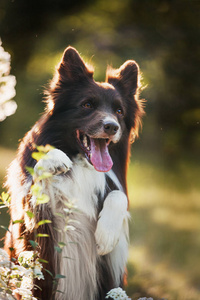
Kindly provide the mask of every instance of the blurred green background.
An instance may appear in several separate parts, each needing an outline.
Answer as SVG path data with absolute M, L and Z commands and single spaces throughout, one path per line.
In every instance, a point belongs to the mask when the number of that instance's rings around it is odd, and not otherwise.
M 133 144 L 132 157 L 128 179 L 132 220 L 130 224 L 130 232 L 131 242 L 128 269 L 129 273 L 127 292 L 132 299 L 142 296 L 151 296 L 155 299 L 200 299 L 200 204 L 199 159 L 200 147 L 199 56 L 199 16 L 200 2 L 196 0 L 82 0 L 0 0 L 0 35 L 4 49 L 11 54 L 12 74 L 16 76 L 17 82 L 15 99 L 18 105 L 16 113 L 0 123 L 0 182 L 2 186 L 6 168 L 14 156 L 19 140 L 39 117 L 44 107 L 42 100 L 44 87 L 51 78 L 65 48 L 69 45 L 76 47 L 86 61 L 95 66 L 95 80 L 104 81 L 107 63 L 117 68 L 127 59 L 134 59 L 141 67 L 144 88 L 140 97 L 146 99 L 146 116 L 143 123 L 143 129 L 139 139 Z M 0 223 L 6 225 L 8 221 L 5 209 L 0 215 Z M 3 236 L 4 232 L 0 230 L 0 235 Z

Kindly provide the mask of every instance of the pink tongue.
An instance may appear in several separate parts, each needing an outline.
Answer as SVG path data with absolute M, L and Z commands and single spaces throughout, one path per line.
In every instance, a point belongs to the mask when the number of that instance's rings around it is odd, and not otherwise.
M 100 172 L 107 172 L 112 168 L 113 162 L 108 151 L 108 146 L 107 148 L 106 140 L 102 139 L 95 139 L 91 138 L 90 140 L 91 144 L 91 154 L 90 159 L 95 169 Z

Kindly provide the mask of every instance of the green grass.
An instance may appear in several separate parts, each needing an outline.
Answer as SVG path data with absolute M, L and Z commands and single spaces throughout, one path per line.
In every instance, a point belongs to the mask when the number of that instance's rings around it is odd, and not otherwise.
M 128 268 L 129 272 L 127 292 L 134 300 L 141 296 L 151 296 L 155 299 L 186 300 L 195 300 L 200 299 L 200 270 L 199 266 L 200 242 L 200 203 L 199 168 L 195 162 L 191 162 L 184 160 L 177 161 L 175 166 L 167 166 L 161 163 L 158 158 L 150 161 L 144 157 L 137 155 L 133 159 L 130 167 L 128 179 L 130 202 L 130 208 L 132 219 L 130 229 L 130 238 L 131 242 Z
M 157 299 L 182 300 L 196 300 L 200 299 L 200 270 L 199 266 L 200 244 L 200 199 L 199 168 L 196 162 L 191 162 L 185 159 L 178 159 L 174 165 L 164 164 L 161 157 L 135 153 L 132 157 L 132 162 L 129 169 L 128 183 L 130 203 L 130 210 L 132 218 L 130 224 L 130 245 L 128 269 L 128 279 L 127 294 L 134 300 L 140 297 L 148 296 Z M 2 183 L 6 168 L 14 156 L 14 152 L 0 147 L 0 179 Z M 8 216 L 5 209 L 0 215 L 0 224 L 8 225 Z M 0 237 L 3 237 L 5 232 L 1 230 Z

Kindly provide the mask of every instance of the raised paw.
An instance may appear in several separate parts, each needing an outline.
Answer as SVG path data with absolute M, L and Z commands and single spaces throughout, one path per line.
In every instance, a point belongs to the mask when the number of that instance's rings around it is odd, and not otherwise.
M 127 197 L 123 192 L 119 191 L 112 191 L 107 197 L 104 202 L 103 210 L 100 212 L 99 219 L 97 223 L 97 227 L 95 232 L 95 236 L 97 247 L 97 253 L 100 255 L 105 255 L 109 253 L 114 249 L 118 242 L 123 229 L 123 225 L 126 218 L 128 218 L 129 213 L 127 211 Z
M 34 168 L 34 173 L 35 171 L 36 176 L 38 176 L 42 175 L 43 172 L 48 172 L 52 174 L 53 175 L 57 175 L 62 173 L 66 173 L 72 166 L 72 162 L 66 154 L 62 151 L 58 149 L 54 149 L 50 151 L 49 151 L 45 157 L 45 158 L 42 159 L 38 161 Z

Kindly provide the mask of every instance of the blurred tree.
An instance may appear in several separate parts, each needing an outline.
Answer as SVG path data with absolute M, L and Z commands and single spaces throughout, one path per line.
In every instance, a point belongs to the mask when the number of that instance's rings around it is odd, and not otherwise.
M 163 136 L 163 146 L 167 152 L 177 151 L 181 147 L 187 149 L 196 150 L 200 146 L 199 133 L 200 112 L 199 99 L 199 88 L 200 84 L 199 67 L 200 60 L 198 55 L 199 51 L 199 16 L 200 2 L 196 1 L 178 0 L 174 1 L 168 0 L 161 1 L 157 0 L 151 1 L 143 0 L 143 8 L 141 9 L 141 1 L 132 1 L 129 16 L 129 20 L 136 19 L 140 29 L 143 31 L 144 42 L 143 46 L 147 48 L 151 55 L 157 56 L 158 61 L 161 57 L 161 67 L 165 75 L 164 82 L 164 86 L 161 82 L 162 89 L 159 88 L 159 80 L 154 87 L 155 93 L 154 102 L 155 115 L 157 125 L 162 128 Z
M 1 31 L 0 31 L 2 40 L 7 44 L 8 48 L 11 48 L 13 55 L 15 59 L 15 64 L 18 65 L 24 66 L 29 58 L 34 48 L 35 41 L 38 36 L 51 29 L 52 26 L 58 18 L 64 15 L 69 15 L 75 11 L 77 12 L 85 8 L 89 3 L 95 1 L 87 0 L 82 1 L 80 0 L 36 0 L 32 1 L 20 0 L 1 0 L 0 5 L 0 19 Z
M 41 84 L 46 83 L 47 78 L 51 78 L 52 71 L 66 45 L 71 44 L 84 54 L 86 59 L 92 58 L 96 68 L 95 76 L 96 80 L 104 80 L 104 75 L 107 62 L 112 63 L 116 68 L 127 59 L 135 59 L 139 64 L 143 72 L 144 84 L 148 86 L 142 93 L 143 97 L 147 99 L 147 115 L 141 143 L 153 151 L 160 149 L 166 156 L 175 157 L 181 152 L 188 150 L 198 153 L 197 149 L 200 145 L 200 136 L 199 129 L 200 113 L 198 97 L 199 85 L 198 65 L 199 33 L 199 1 L 193 0 L 122 0 L 73 1 L 59 0 L 27 1 L 23 0 L 13 1 L 2 0 L 0 5 L 0 32 L 4 43 L 13 57 L 14 71 L 18 81 L 16 101 L 20 101 L 18 112 L 3 125 L 2 132 L 5 144 L 9 145 L 16 144 L 16 137 L 21 137 L 34 121 L 41 110 Z M 12 140 L 8 142 L 8 131 Z M 31 116 L 29 113 L 31 105 Z M 10 129 L 12 125 L 12 134 Z

